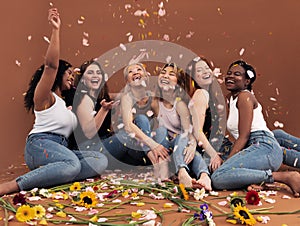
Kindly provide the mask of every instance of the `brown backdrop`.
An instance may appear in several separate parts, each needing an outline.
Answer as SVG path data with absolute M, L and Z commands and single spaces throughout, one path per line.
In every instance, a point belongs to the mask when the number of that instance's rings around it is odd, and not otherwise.
M 60 0 L 49 1 L 41 0 L 10 0 L 2 3 L 0 16 L 1 24 L 1 68 L 2 86 L 0 90 L 1 106 L 1 146 L 0 171 L 23 163 L 23 152 L 26 135 L 31 128 L 33 121 L 32 115 L 25 112 L 23 105 L 23 95 L 32 74 L 42 62 L 47 46 L 44 36 L 49 37 L 50 29 L 47 23 L 47 11 L 51 3 L 59 9 L 63 23 L 61 37 L 61 58 L 67 59 L 75 66 L 80 65 L 84 60 L 99 56 L 109 50 L 116 47 L 121 43 L 128 43 L 128 33 L 133 34 L 133 41 L 148 39 L 162 40 L 164 34 L 169 35 L 170 41 L 183 46 L 198 54 L 202 54 L 209 58 L 224 72 L 232 61 L 241 58 L 240 51 L 244 47 L 242 58 L 255 66 L 259 75 L 254 87 L 255 92 L 259 100 L 263 105 L 269 128 L 274 129 L 274 122 L 278 121 L 284 125 L 284 129 L 300 137 L 300 130 L 298 123 L 300 109 L 298 88 L 300 80 L 298 66 L 300 62 L 300 19 L 300 1 L 296 0 L 275 1 L 271 0 L 262 1 L 258 0 L 205 0 L 170 1 L 140 0 Z M 123 80 L 117 76 L 109 82 L 111 91 L 117 91 L 122 85 Z M 157 16 L 158 5 L 162 1 L 167 14 L 162 17 Z M 149 16 L 145 17 L 134 16 L 134 12 L 139 9 L 148 11 Z M 89 47 L 82 45 L 84 32 L 88 33 Z M 130 4 L 131 8 L 125 10 L 125 4 Z M 143 26 L 139 25 L 141 18 L 145 22 Z

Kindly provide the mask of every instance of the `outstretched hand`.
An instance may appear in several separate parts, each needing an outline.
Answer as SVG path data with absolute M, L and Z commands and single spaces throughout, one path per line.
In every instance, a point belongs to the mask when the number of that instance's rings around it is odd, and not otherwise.
M 106 99 L 103 99 L 100 103 L 102 107 L 106 110 L 111 110 L 113 106 L 114 106 L 118 105 L 120 101 L 113 101 L 107 102 Z
M 48 17 L 49 25 L 50 23 L 53 27 L 54 28 L 59 29 L 61 24 L 61 22 L 58 11 L 56 8 L 52 8 L 50 9 L 49 9 L 48 13 Z

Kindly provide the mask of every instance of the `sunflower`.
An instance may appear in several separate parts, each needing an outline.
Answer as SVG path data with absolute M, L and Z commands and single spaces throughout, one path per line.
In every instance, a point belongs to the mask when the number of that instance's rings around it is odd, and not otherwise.
M 254 190 L 249 190 L 251 191 L 248 191 L 245 198 L 248 204 L 254 205 L 258 205 L 260 201 L 260 198 L 258 192 Z
M 234 218 L 241 222 L 241 224 L 245 224 L 249 226 L 253 226 L 256 222 L 255 218 L 252 215 L 249 211 L 245 206 L 241 206 L 239 203 L 233 210 Z
M 97 202 L 97 197 L 95 193 L 90 191 L 85 191 L 87 192 L 82 192 L 80 195 L 80 199 L 78 203 L 76 203 L 87 208 L 91 208 L 96 206 Z
M 21 222 L 25 222 L 29 221 L 33 219 L 35 215 L 35 211 L 28 205 L 24 205 L 20 206 L 17 210 L 16 215 L 16 219 Z
M 46 212 L 45 208 L 41 205 L 37 205 L 33 207 L 33 209 L 35 214 L 34 215 L 36 219 L 41 219 L 45 216 Z
M 244 206 L 245 204 L 243 199 L 239 197 L 233 197 L 232 199 L 231 197 L 230 203 L 230 207 L 233 208 L 237 207 L 239 205 Z
M 81 184 L 78 182 L 74 182 L 70 187 L 70 191 L 80 191 L 81 189 Z

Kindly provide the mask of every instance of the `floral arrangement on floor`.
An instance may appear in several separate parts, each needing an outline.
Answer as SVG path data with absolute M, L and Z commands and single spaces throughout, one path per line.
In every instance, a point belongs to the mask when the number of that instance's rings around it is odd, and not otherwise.
M 87 180 L 83 182 L 76 182 L 48 189 L 34 189 L 30 191 L 6 196 L 0 198 L 0 205 L 3 208 L 5 215 L 2 219 L 6 225 L 15 218 L 18 222 L 23 222 L 29 225 L 68 224 L 77 224 L 93 226 L 96 225 L 134 225 L 155 226 L 164 225 L 164 214 L 179 212 L 185 214 L 185 221 L 179 224 L 184 226 L 201 225 L 215 226 L 214 218 L 222 216 L 226 216 L 228 223 L 248 225 L 255 225 L 257 221 L 262 222 L 267 222 L 269 218 L 261 215 L 270 214 L 275 214 L 264 208 L 249 210 L 245 205 L 259 205 L 261 196 L 255 191 L 250 191 L 244 196 L 239 196 L 234 193 L 227 197 L 219 197 L 217 192 L 213 192 L 206 194 L 204 189 L 187 189 L 181 184 L 176 184 L 170 181 L 164 182 L 154 180 L 153 173 L 146 172 L 138 174 L 133 177 L 129 174 L 115 173 L 110 173 L 100 178 Z M 212 195 L 216 199 L 225 198 L 228 202 L 221 201 L 218 206 L 205 200 L 208 195 Z M 155 206 L 158 200 L 164 202 L 163 208 L 157 209 Z M 136 210 L 130 212 L 125 210 L 127 205 L 134 206 Z M 229 211 L 225 211 L 220 207 L 225 206 Z M 260 215 L 255 219 L 254 214 Z M 299 210 L 293 213 L 299 213 Z M 282 212 L 279 214 L 286 214 Z

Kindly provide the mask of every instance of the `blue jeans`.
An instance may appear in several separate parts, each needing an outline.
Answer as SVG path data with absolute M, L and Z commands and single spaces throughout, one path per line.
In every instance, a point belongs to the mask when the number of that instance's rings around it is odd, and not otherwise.
M 176 136 L 174 139 L 170 140 L 169 139 L 168 133 L 167 129 L 163 127 L 159 127 L 157 130 L 156 135 L 156 139 L 162 141 L 161 144 L 165 147 L 174 151 L 172 153 L 172 158 L 174 162 L 175 172 L 177 174 L 180 168 L 186 168 L 186 170 L 190 173 L 196 174 L 195 175 L 198 180 L 199 178 L 201 173 L 207 173 L 209 176 L 209 171 L 207 165 L 199 152 L 196 151 L 195 154 L 194 159 L 187 165 L 184 160 L 184 150 L 188 144 L 188 136 L 184 136 L 181 134 Z
M 213 173 L 211 177 L 213 186 L 216 189 L 240 189 L 245 187 L 251 184 L 259 184 L 262 182 L 272 183 L 274 180 L 272 176 L 272 172 L 278 170 L 283 160 L 281 148 L 273 135 L 266 131 L 256 131 L 251 133 L 247 144 L 245 148 L 227 160 Z
M 27 137 L 24 156 L 27 165 L 31 171 L 17 178 L 17 182 L 20 190 L 29 190 L 35 188 L 44 188 L 58 185 L 75 181 L 78 181 L 99 175 L 107 168 L 107 158 L 99 152 L 89 151 L 72 151 L 67 148 L 67 140 L 64 136 L 52 133 L 35 133 Z
M 273 132 L 276 139 L 282 148 L 283 154 L 283 164 L 294 167 L 299 168 L 300 168 L 300 138 L 291 135 L 280 129 L 278 129 L 271 131 Z

